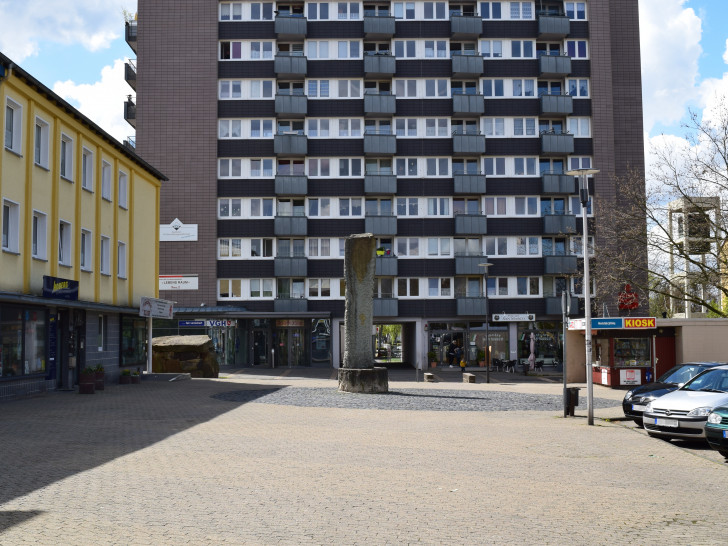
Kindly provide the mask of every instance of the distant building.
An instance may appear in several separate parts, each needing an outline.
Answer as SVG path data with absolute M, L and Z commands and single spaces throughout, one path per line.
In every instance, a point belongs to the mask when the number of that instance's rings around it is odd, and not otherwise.
M 0 152 L 0 191 L 2 232 L 0 259 L 0 399 L 58 388 L 71 388 L 77 381 L 81 367 L 102 365 L 112 379 L 123 366 L 145 366 L 145 328 L 138 311 L 140 297 L 158 295 L 158 238 L 160 186 L 166 177 L 5 56 L 0 54 L 0 126 L 4 127 L 3 148 Z

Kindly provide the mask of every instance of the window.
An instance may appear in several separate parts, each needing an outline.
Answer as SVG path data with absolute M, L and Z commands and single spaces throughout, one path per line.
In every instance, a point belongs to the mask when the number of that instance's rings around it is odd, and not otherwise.
M 502 6 L 503 2 L 496 1 L 494 2 L 480 2 L 480 14 L 483 19 L 502 19 Z
M 414 2 L 396 2 L 393 4 L 394 10 L 394 17 L 397 19 L 415 19 L 415 6 Z
M 331 239 L 327 238 L 309 238 L 309 247 L 308 256 L 311 257 L 326 257 L 326 258 L 331 256 Z
M 250 120 L 250 134 L 251 138 L 273 138 L 273 120 Z M 230 125 L 230 138 L 235 138 L 235 129 L 234 125 Z M 229 120 L 233 123 L 236 120 Z
M 17 103 L 8 97 L 6 101 L 5 118 L 5 147 L 10 150 L 18 154 L 22 154 L 22 107 Z
M 361 168 L 361 159 L 357 158 L 353 159 L 339 158 L 339 176 L 344 176 L 361 177 L 362 173 Z
M 430 256 L 443 256 L 447 257 L 450 256 L 450 238 L 428 238 L 427 255 Z
M 69 266 L 71 265 L 72 250 L 71 243 L 72 240 L 71 235 L 71 224 L 64 221 L 60 221 L 59 226 L 58 255 L 58 261 L 60 265 Z
M 250 200 L 251 212 L 251 217 L 273 217 L 273 199 L 261 199 L 255 198 Z
M 440 118 L 436 119 L 425 119 L 426 129 L 426 137 L 450 137 L 449 122 L 449 118 Z
M 491 176 L 504 176 L 506 173 L 506 162 L 505 157 L 486 157 L 484 160 L 485 174 Z
M 566 14 L 569 19 L 576 20 L 586 20 L 586 2 L 565 2 L 565 8 Z
M 338 80 L 338 98 L 361 98 L 361 80 Z
M 361 120 L 357 119 L 340 119 L 338 123 L 339 134 L 337 135 L 340 137 L 361 137 Z M 328 130 L 326 135 L 328 137 Z M 308 121 L 314 121 L 313 119 Z M 328 120 L 326 120 L 328 126 Z
M 427 198 L 427 216 L 450 216 L 450 202 L 449 198 Z
M 508 278 L 499 277 L 489 277 L 487 280 L 487 292 L 488 296 L 508 296 Z
M 566 207 L 567 203 L 564 198 L 547 198 L 541 197 L 541 214 L 544 216 L 553 214 L 558 215 L 564 215 L 566 212 Z
M 516 238 L 516 254 L 520 256 L 537 256 L 539 253 L 539 237 L 524 237 L 520 236 Z
M 532 10 L 532 2 L 523 2 L 511 1 L 510 4 L 511 11 L 510 16 L 511 19 L 532 19 L 533 15 Z
M 47 215 L 37 211 L 34 211 L 32 221 L 32 251 L 31 253 L 34 258 L 46 260 L 47 255 L 47 246 L 46 242 L 47 232 Z
M 397 295 L 399 298 L 412 297 L 420 297 L 419 284 L 419 278 L 397 278 Z
M 318 41 L 316 40 L 308 41 L 308 59 L 330 59 L 329 50 L 329 42 L 325 40 Z
M 503 45 L 501 40 L 481 40 L 481 55 L 486 58 L 503 58 Z
M 393 279 L 386 277 L 383 277 L 374 279 L 373 296 L 375 299 L 382 298 L 391 298 L 394 296 L 393 287 Z M 342 297 L 344 294 L 346 290 L 342 289 L 341 291 Z M 342 280 L 342 285 L 344 284 Z M 344 288 L 346 287 L 344 286 L 341 287 Z
M 273 249 L 273 239 L 269 238 L 253 238 L 250 242 L 250 257 L 270 258 L 274 256 Z M 232 239 L 232 250 L 231 257 L 237 257 L 238 249 L 235 247 L 237 246 L 236 239 Z
M 419 199 L 416 197 L 404 198 L 406 197 L 396 198 L 396 214 L 398 217 L 411 216 L 419 216 Z
M 542 237 L 542 256 L 565 256 L 567 253 L 567 242 L 566 238 L 560 237 Z
M 417 257 L 420 255 L 419 248 L 419 238 L 414 237 L 412 238 L 401 237 L 396 239 L 397 246 L 396 249 L 397 256 L 404 257 L 408 256 L 413 257 Z
M 418 158 L 397 158 L 395 164 L 395 174 L 400 177 L 409 177 L 418 175 Z
M 582 215 L 582 207 L 581 202 L 579 196 L 571 196 L 571 210 L 572 214 L 578 215 Z M 594 197 L 590 196 L 587 206 L 587 215 L 592 215 L 592 208 L 593 198 Z
M 360 198 L 339 198 L 339 215 L 344 217 L 349 216 L 362 216 L 362 203 Z
M 218 281 L 219 299 L 242 299 L 242 283 L 240 279 L 219 279 Z M 251 285 L 252 287 L 252 280 Z
M 427 40 L 424 42 L 425 48 L 425 58 L 447 58 L 447 41 L 443 40 Z
M 447 4 L 446 2 L 424 2 L 424 20 L 435 19 L 447 19 L 448 15 L 446 10 Z
M 485 214 L 489 216 L 496 215 L 506 215 L 507 206 L 507 199 L 504 197 L 485 197 Z
M 330 87 L 329 80 L 308 80 L 308 98 L 329 98 L 329 91 Z
M 98 315 L 97 326 L 97 351 L 104 351 L 108 346 L 108 317 L 104 315 Z
M 250 279 L 250 298 L 273 298 L 273 279 Z
M 273 20 L 273 3 L 251 3 L 251 11 L 250 20 Z
M 218 199 L 218 217 L 222 218 L 237 217 L 242 217 L 242 208 L 241 204 L 242 202 L 240 198 L 234 198 L 230 199 Z
M 530 40 L 511 40 L 511 58 L 534 58 L 535 55 L 534 42 Z
M 416 58 L 416 40 L 395 40 L 394 45 L 394 56 L 397 58 Z
M 520 216 L 521 215 L 531 215 L 535 216 L 539 215 L 538 201 L 538 197 L 515 197 L 515 214 Z
M 484 134 L 491 137 L 496 136 L 505 136 L 505 118 L 484 118 Z
M 371 158 L 367 158 L 365 161 L 365 173 L 368 175 L 389 175 L 393 174 L 392 159 L 388 158 L 377 159 Z
M 82 188 L 93 192 L 93 178 L 94 168 L 93 153 L 86 148 L 83 148 L 82 153 Z
M 305 216 L 305 203 L 304 199 L 284 199 L 282 198 L 277 200 L 276 207 L 276 212 L 277 216 L 294 217 L 301 217 Z
M 34 154 L 34 163 L 46 169 L 49 167 L 49 124 L 39 118 L 36 118 L 35 127 Z
M 566 40 L 566 47 L 567 55 L 572 58 L 579 59 L 585 59 L 588 57 L 587 48 L 587 40 Z
M 569 132 L 575 136 L 573 137 L 578 137 L 587 138 L 591 137 L 590 124 L 590 118 L 586 117 L 581 118 L 575 117 L 568 118 L 569 128 Z
M 236 238 L 230 239 L 222 238 L 218 240 L 218 258 L 232 258 L 237 259 L 242 257 L 242 239 Z M 254 255 L 251 251 L 251 257 Z
M 451 94 L 454 95 L 476 95 L 478 92 L 478 82 L 474 81 L 463 81 L 451 80 Z
M 583 240 L 582 236 L 571 236 L 571 249 L 572 253 L 578 256 L 583 256 Z M 594 238 L 589 235 L 588 240 L 589 256 L 594 256 Z
M 349 3 L 343 2 L 339 2 L 337 7 L 338 17 L 339 20 L 346 19 L 359 19 L 360 17 L 359 3 L 353 2 Z
M 223 139 L 233 139 L 242 138 L 242 120 L 222 119 L 218 123 L 219 130 L 218 133 L 218 138 Z M 255 120 L 258 124 L 258 133 L 257 137 L 260 137 L 260 120 Z M 252 126 L 253 120 L 251 120 L 251 137 L 253 137 L 252 132 Z
M 522 296 L 536 296 L 540 295 L 540 277 L 516 277 L 517 291 L 517 295 Z
M 60 176 L 72 182 L 73 178 L 73 140 L 65 134 L 61 134 L 60 151 Z
M 90 271 L 92 268 L 92 237 L 90 231 L 83 229 L 81 230 L 80 253 L 80 268 L 85 271 Z
M 587 169 L 591 169 L 591 157 L 570 157 L 569 160 L 570 169 L 572 170 Z
M 119 240 L 117 250 L 117 276 L 120 278 L 126 278 L 126 244 L 120 241 Z
M 466 238 L 458 237 L 454 239 L 454 252 L 456 256 L 482 256 L 481 240 L 478 238 Z
M 361 42 L 354 40 L 343 40 L 338 42 L 338 59 L 356 59 L 360 58 Z
M 407 119 L 395 119 L 395 134 L 399 137 L 417 137 L 417 118 L 409 118 Z
M 536 118 L 513 118 L 513 132 L 514 136 L 537 136 L 536 127 Z
M 288 175 L 301 176 L 305 174 L 304 163 L 304 159 L 294 160 L 289 160 L 279 159 L 277 162 L 277 175 Z
M 306 121 L 308 121 L 307 136 L 310 138 L 318 138 L 316 137 L 328 138 L 330 135 L 330 123 L 328 119 L 319 119 L 311 118 Z
M 461 175 L 466 174 L 471 175 L 480 174 L 480 161 L 477 159 L 452 159 L 452 171 L 453 175 Z
M 449 158 L 426 158 L 426 172 L 427 176 L 449 176 Z
M 102 198 L 108 201 L 111 201 L 111 164 L 103 160 L 102 165 L 102 189 L 101 187 Z
M 520 97 L 522 96 L 527 97 L 531 97 L 535 96 L 535 89 L 534 80 L 528 79 L 520 80 L 522 79 L 514 79 L 512 81 L 513 97 Z
M 417 80 L 395 80 L 394 84 L 395 90 L 395 95 L 399 98 L 417 98 Z
M 100 273 L 104 275 L 110 275 L 110 241 L 109 237 L 101 236 L 100 243 Z
M 118 203 L 121 208 L 127 209 L 128 205 L 128 177 L 126 173 L 120 171 L 118 178 Z
M 313 177 L 330 177 L 330 159 L 312 159 L 308 159 L 308 176 Z
M 273 165 L 273 159 L 250 159 L 250 178 L 272 177 L 274 176 Z M 235 176 L 234 169 L 232 175 Z
M 4 200 L 2 211 L 2 249 L 9 252 L 19 253 L 19 235 L 20 209 L 19 204 L 8 200 Z
M 452 286 L 451 288 L 452 280 L 449 278 L 428 278 L 428 297 L 452 297 Z
M 237 2 L 235 3 L 221 3 L 220 6 L 219 21 L 238 21 L 242 20 L 242 3 Z
M 237 99 L 242 98 L 242 82 L 238 80 L 233 81 L 227 80 L 223 80 L 219 82 L 219 99 Z
M 317 279 L 313 278 L 308 280 L 309 285 L 308 298 L 330 298 L 331 294 L 331 279 Z
M 462 214 L 467 215 L 473 215 L 480 214 L 480 200 L 473 198 L 453 198 L 453 213 L 456 215 Z
M 273 80 L 252 80 L 250 83 L 250 97 L 255 99 L 256 98 L 273 98 Z
M 448 84 L 449 80 L 445 79 L 441 79 L 433 80 L 429 79 L 425 81 L 425 97 L 448 97 Z
M 513 159 L 514 163 L 514 174 L 517 176 L 536 176 L 537 172 L 536 173 L 537 169 L 536 165 L 537 161 L 536 157 L 524 158 L 517 157 Z
M 485 255 L 490 256 L 504 256 L 508 254 L 508 246 L 506 237 L 485 237 Z
M 487 97 L 504 97 L 504 79 L 483 79 L 483 95 Z
M 308 20 L 329 20 L 329 2 L 316 3 L 312 3 L 307 3 L 308 7 Z

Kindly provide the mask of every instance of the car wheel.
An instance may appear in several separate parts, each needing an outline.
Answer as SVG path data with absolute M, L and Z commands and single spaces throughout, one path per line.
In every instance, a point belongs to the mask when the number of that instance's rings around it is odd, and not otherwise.
M 722 449 L 717 451 L 723 456 L 728 459 L 728 450 Z
M 643 428 L 643 421 L 640 419 L 633 419 L 633 420 L 639 427 Z

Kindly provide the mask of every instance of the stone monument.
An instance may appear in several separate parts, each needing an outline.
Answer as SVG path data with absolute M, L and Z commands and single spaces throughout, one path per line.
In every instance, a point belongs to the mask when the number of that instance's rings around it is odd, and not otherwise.
M 345 242 L 344 276 L 346 285 L 345 298 L 345 325 L 343 362 L 338 374 L 339 384 L 339 391 L 362 393 L 379 393 L 388 392 L 388 378 L 387 369 L 382 367 L 374 367 L 372 348 L 373 287 L 375 267 L 375 239 L 371 233 L 352 235 Z

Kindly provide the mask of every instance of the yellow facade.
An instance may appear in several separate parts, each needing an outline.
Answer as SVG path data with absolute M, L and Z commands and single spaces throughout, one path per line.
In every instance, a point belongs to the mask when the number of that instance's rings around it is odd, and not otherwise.
M 0 73 L 0 125 L 3 129 L 4 144 L 0 154 L 0 217 L 7 214 L 7 220 L 3 219 L 3 244 L 0 258 L 0 291 L 34 295 L 41 295 L 44 275 L 79 281 L 79 300 L 128 307 L 138 307 L 141 296 L 158 297 L 159 222 L 159 196 L 163 176 L 53 93 L 22 70 L 16 68 Z M 82 235 L 87 242 L 82 249 Z

